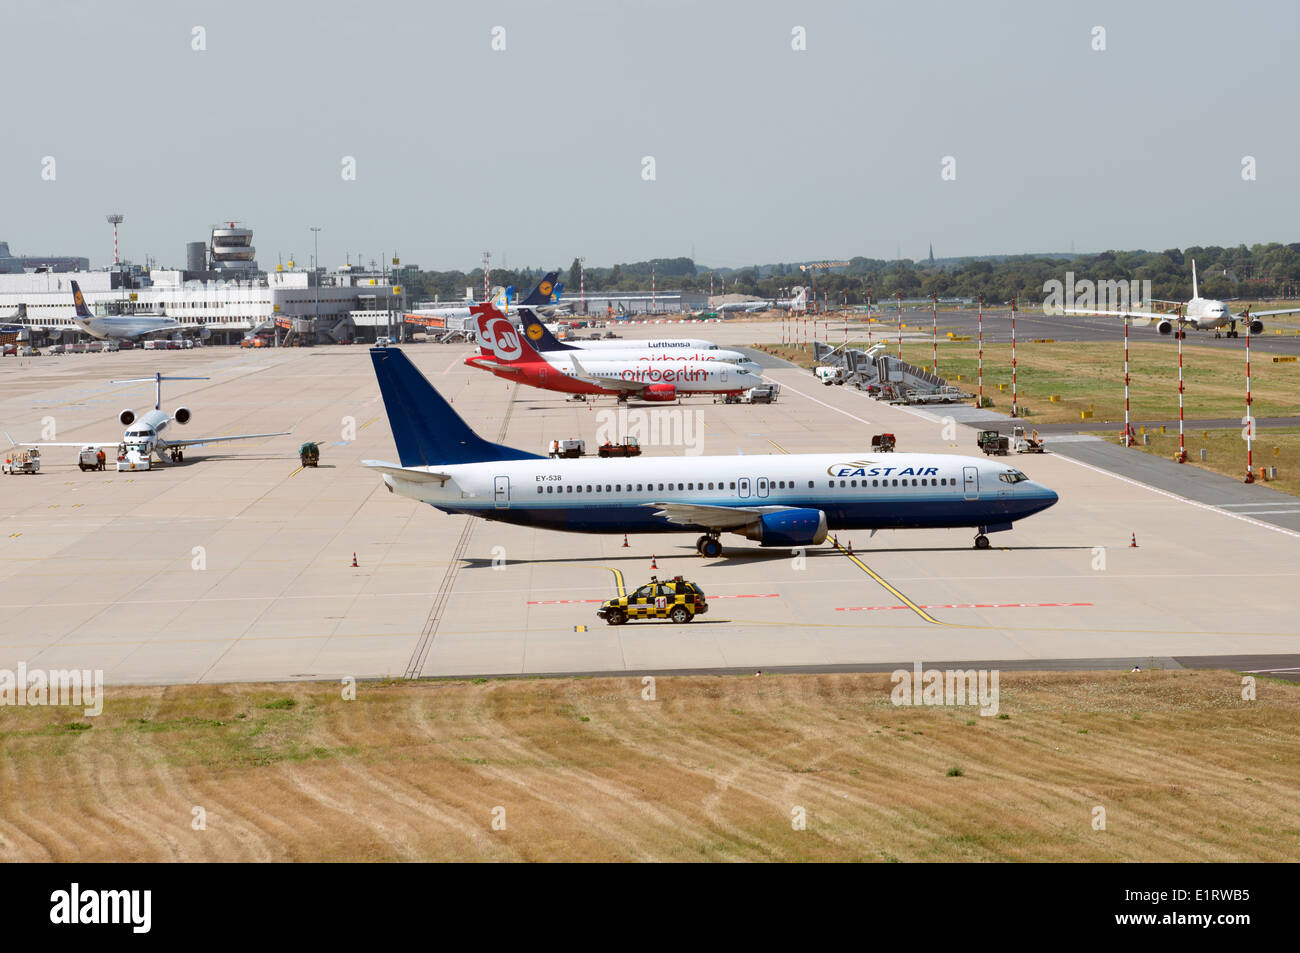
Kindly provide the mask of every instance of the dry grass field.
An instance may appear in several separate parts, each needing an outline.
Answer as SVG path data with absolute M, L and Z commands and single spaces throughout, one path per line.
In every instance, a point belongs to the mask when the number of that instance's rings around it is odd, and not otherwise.
M 83 720 L 66 709 L 1 708 L 0 857 L 7 861 L 296 860 L 900 860 L 1289 860 L 1300 856 L 1300 758 L 1294 756 L 1300 685 L 1261 679 L 1256 702 L 1241 700 L 1241 677 L 1227 672 L 1002 674 L 1000 717 L 981 717 L 974 708 L 899 708 L 890 703 L 888 674 L 659 678 L 654 701 L 643 700 L 639 678 L 359 684 L 357 701 L 343 701 L 336 685 L 313 684 L 110 689 L 103 716 Z M 1093 830 L 1095 807 L 1106 809 L 1106 830 Z M 206 830 L 193 830 L 194 808 L 206 811 Z M 806 811 L 805 831 L 791 824 L 796 807 Z M 504 809 L 505 830 L 492 829 L 496 808 Z

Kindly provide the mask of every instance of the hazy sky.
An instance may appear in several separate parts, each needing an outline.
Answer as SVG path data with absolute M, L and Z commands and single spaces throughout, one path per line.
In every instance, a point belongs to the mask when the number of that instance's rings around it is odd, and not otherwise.
M 214 222 L 233 218 L 253 227 L 260 265 L 311 253 L 310 225 L 319 225 L 323 264 L 393 252 L 426 268 L 474 268 L 489 249 L 495 265 L 565 265 L 581 254 L 593 265 L 684 255 L 718 266 L 856 256 L 939 256 L 1300 240 L 1300 123 L 1296 103 L 1300 5 L 1293 2 L 774 2 L 364 2 L 79 2 L 0 0 L 0 47 L 6 120 L 0 151 L 0 236 L 16 254 L 82 254 L 97 268 L 112 260 L 108 212 L 121 212 L 123 257 L 181 267 L 186 241 L 205 239 Z M 943 157 L 955 157 L 955 181 L 941 179 Z M 1256 181 L 1241 178 L 1245 155 L 1256 159 Z M 504 27 L 505 51 L 492 50 L 494 27 Z M 796 26 L 805 29 L 806 50 L 791 49 Z M 1092 50 L 1096 26 L 1105 28 L 1105 51 Z M 345 156 L 355 157 L 355 180 L 343 179 Z M 654 157 L 654 181 L 643 180 L 645 156 Z M 207 49 L 192 49 L 200 26 Z M 41 179 L 53 156 L 55 180 Z

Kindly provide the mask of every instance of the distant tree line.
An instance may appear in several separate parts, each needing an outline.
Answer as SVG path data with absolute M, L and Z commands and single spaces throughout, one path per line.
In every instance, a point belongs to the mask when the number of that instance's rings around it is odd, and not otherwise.
M 1079 281 L 1150 281 L 1154 298 L 1182 300 L 1191 295 L 1191 260 L 1196 260 L 1201 294 L 1206 297 L 1243 300 L 1280 297 L 1300 297 L 1300 244 L 1269 243 L 1235 247 L 1201 246 L 1161 251 L 1108 251 L 1092 254 L 968 258 L 934 263 L 853 258 L 848 267 L 813 274 L 788 263 L 709 269 L 685 257 L 653 260 L 657 288 L 703 292 L 727 293 L 737 293 L 768 298 L 784 297 L 792 286 L 814 285 L 819 299 L 824 291 L 834 303 L 859 304 L 891 298 L 900 292 L 906 297 L 975 298 L 982 294 L 986 302 L 999 306 L 1015 296 L 1026 301 L 1040 301 L 1046 281 L 1063 281 L 1068 271 Z M 481 295 L 482 269 L 472 271 L 422 272 L 406 281 L 409 300 L 459 300 L 468 286 Z M 585 288 L 588 293 L 649 290 L 652 261 L 586 268 Z M 520 297 L 528 293 L 548 268 L 490 270 L 492 286 L 514 286 Z M 575 258 L 567 269 L 559 264 L 548 270 L 560 271 L 566 300 L 579 294 L 580 264 Z

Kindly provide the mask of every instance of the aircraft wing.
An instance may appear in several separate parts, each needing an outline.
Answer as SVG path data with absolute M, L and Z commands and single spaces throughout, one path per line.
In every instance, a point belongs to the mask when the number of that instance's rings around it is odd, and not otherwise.
M 1178 315 L 1174 313 L 1162 313 L 1142 311 L 1122 311 L 1100 310 L 1070 309 L 1053 309 L 1047 316 L 1061 315 L 1102 316 L 1137 318 L 1152 320 L 1178 320 Z M 1184 323 L 1193 323 L 1192 319 L 1183 318 Z
M 1243 312 L 1234 314 L 1234 318 L 1240 320 L 1244 320 L 1275 315 L 1300 313 L 1300 306 L 1295 308 L 1275 309 L 1275 310 Z
M 206 445 L 215 443 L 240 440 L 259 439 L 275 436 L 289 435 L 292 431 L 271 433 L 244 435 L 235 435 L 175 440 L 163 438 L 167 447 L 177 447 L 181 448 Z M 120 440 L 113 443 L 121 443 Z
M 417 483 L 437 482 L 441 486 L 451 479 L 451 475 L 446 473 L 439 473 L 416 468 L 408 468 L 380 461 L 364 460 L 362 465 L 368 468 L 399 479 Z
M 107 441 L 48 442 L 17 442 L 6 431 L 5 436 L 9 441 L 12 447 L 32 447 L 36 448 L 53 447 L 99 448 L 119 445 L 122 441 L 121 436 Z
M 702 526 L 712 529 L 723 530 L 746 526 L 755 523 L 765 514 L 795 509 L 791 507 L 778 505 L 746 507 L 738 507 L 670 502 L 645 504 L 658 508 L 654 515 L 664 517 L 672 524 Z
M 631 393 L 641 393 L 646 387 L 645 382 L 629 381 L 618 378 L 604 378 L 592 376 L 583 366 L 578 359 L 575 351 L 567 352 L 573 365 L 576 377 L 586 382 L 612 390 L 619 390 Z

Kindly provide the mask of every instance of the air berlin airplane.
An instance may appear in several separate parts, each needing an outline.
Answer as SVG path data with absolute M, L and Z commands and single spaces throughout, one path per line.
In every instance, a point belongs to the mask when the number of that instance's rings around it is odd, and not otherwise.
M 502 314 L 488 303 L 472 308 L 479 317 L 479 345 L 491 353 L 467 358 L 465 363 L 509 380 L 516 380 L 539 389 L 580 394 L 616 395 L 622 402 L 632 396 L 647 401 L 668 402 L 691 393 L 724 394 L 737 393 L 763 383 L 759 375 L 726 362 L 664 361 L 581 359 L 569 351 L 567 363 L 551 362 L 539 355 Z

